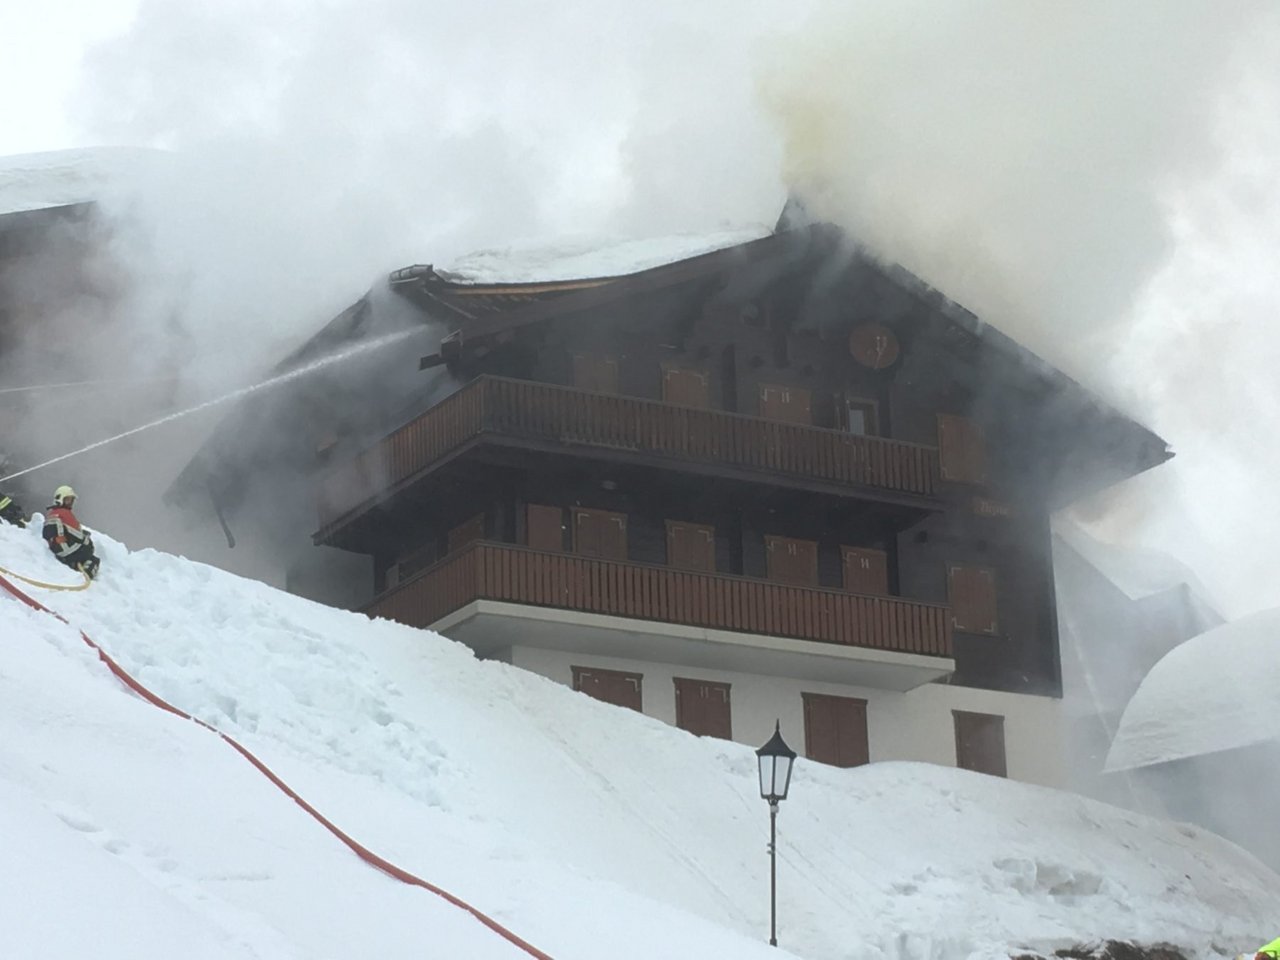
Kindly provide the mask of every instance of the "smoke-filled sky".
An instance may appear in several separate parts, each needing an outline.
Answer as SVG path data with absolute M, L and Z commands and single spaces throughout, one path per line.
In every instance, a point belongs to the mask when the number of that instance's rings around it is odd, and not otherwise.
M 0 33 L 22 56 L 0 60 L 6 119 L 0 153 L 102 143 L 163 147 L 173 152 L 132 215 L 148 225 L 122 249 L 143 281 L 129 307 L 146 356 L 166 355 L 157 338 L 181 344 L 191 399 L 212 383 L 245 381 L 388 270 L 514 239 L 569 233 L 661 233 L 774 220 L 789 189 L 885 257 L 900 261 L 1160 431 L 1180 453 L 1174 464 L 1097 502 L 1084 515 L 1115 535 L 1167 548 L 1191 563 L 1233 612 L 1280 603 L 1280 582 L 1263 563 L 1280 527 L 1272 493 L 1280 457 L 1267 435 L 1280 410 L 1272 353 L 1280 183 L 1280 16 L 1271 0 L 985 0 L 809 0 L 785 5 L 748 0 L 599 5 L 327 0 L 103 2 L 71 14 L 4 10 Z

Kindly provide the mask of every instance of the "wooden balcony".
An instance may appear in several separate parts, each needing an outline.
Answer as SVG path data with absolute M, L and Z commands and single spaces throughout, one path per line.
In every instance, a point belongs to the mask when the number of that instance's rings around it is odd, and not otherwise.
M 316 537 L 322 543 L 339 526 L 471 444 L 481 440 L 544 449 L 560 449 L 687 469 L 714 468 L 736 477 L 774 483 L 805 481 L 829 489 L 867 492 L 918 506 L 934 498 L 938 484 L 938 451 L 932 447 L 707 409 L 692 408 L 637 398 L 609 395 L 527 381 L 482 376 L 352 459 L 336 466 L 322 481 L 319 505 L 321 528 Z
M 634 621 L 702 629 L 683 633 L 706 646 L 708 632 L 718 633 L 722 650 L 734 647 L 736 635 L 809 641 L 806 645 L 782 642 L 766 653 L 774 659 L 764 665 L 761 643 L 754 646 L 760 671 L 785 673 L 790 665 L 779 658 L 805 659 L 806 647 L 811 670 L 825 649 L 833 658 L 872 660 L 882 676 L 895 675 L 891 687 L 903 690 L 946 674 L 953 668 L 950 611 L 946 606 L 710 573 L 536 551 L 507 544 L 474 542 L 413 578 L 379 596 L 365 612 L 418 627 L 434 627 L 453 637 L 449 616 L 479 601 L 496 601 L 495 606 L 522 605 L 570 612 L 555 617 L 549 645 L 564 649 L 599 649 L 607 633 L 629 633 L 626 645 L 607 651 L 618 655 L 679 662 L 680 654 L 645 652 L 646 646 L 663 642 L 668 652 L 675 641 Z M 493 628 L 456 637 L 482 649 L 501 646 Z M 517 644 L 538 645 L 527 626 L 506 630 Z M 814 679 L 852 678 L 828 663 L 818 665 Z M 578 619 L 585 641 L 566 646 L 576 615 L 601 615 Z M 856 676 L 850 681 L 875 683 Z

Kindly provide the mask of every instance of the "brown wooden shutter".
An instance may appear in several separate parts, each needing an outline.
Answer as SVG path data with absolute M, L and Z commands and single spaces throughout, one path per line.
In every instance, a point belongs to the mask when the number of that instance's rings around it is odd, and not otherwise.
M 618 363 L 614 357 L 590 355 L 580 355 L 573 356 L 573 365 L 574 385 L 580 389 L 601 393 L 614 394 L 619 393 Z
M 526 504 L 526 545 L 533 549 L 551 552 L 562 552 L 564 548 L 563 533 L 563 508 L 536 504 Z
M 601 510 L 574 508 L 573 513 L 573 552 L 584 556 L 618 560 L 627 560 L 627 519 L 625 514 Z
M 732 739 L 731 726 L 730 684 L 681 678 L 675 678 L 676 712 L 676 724 L 679 728 L 700 736 L 709 736 L 727 740 Z
M 1007 777 L 1007 763 L 1004 733 L 1004 718 L 1000 716 L 953 710 L 955 730 L 957 767 L 1001 777 Z
M 710 397 L 709 378 L 706 372 L 694 369 L 666 368 L 663 372 L 663 401 L 689 407 L 710 408 Z
M 806 389 L 796 387 L 767 384 L 760 384 L 760 416 L 767 419 L 804 424 L 812 424 L 811 401 L 810 392 Z
M 642 674 L 572 666 L 573 688 L 599 700 L 638 711 L 642 710 Z
M 994 571 L 986 568 L 953 564 L 948 566 L 949 598 L 954 628 L 960 631 L 976 633 L 994 634 L 998 632 L 997 593 Z
M 968 418 L 947 414 L 938 414 L 938 433 L 940 472 L 943 479 L 956 482 L 984 483 L 986 479 L 986 466 L 985 443 L 980 428 Z
M 805 753 L 808 758 L 841 767 L 858 766 L 869 762 L 869 743 L 865 700 L 812 693 L 803 693 L 805 728 Z
M 842 550 L 843 558 L 843 579 L 844 589 L 854 593 L 881 596 L 888 595 L 888 564 L 886 551 L 868 548 L 843 546 Z
M 765 536 L 766 548 L 767 576 L 770 580 L 801 585 L 817 585 L 818 579 L 817 543 L 813 541 L 771 536 Z
M 667 565 L 678 568 L 710 572 L 715 572 L 715 537 L 714 528 L 709 526 L 666 520 L 667 546 Z
M 453 553 L 470 543 L 474 541 L 484 539 L 485 533 L 485 513 L 479 513 L 465 522 L 453 528 L 448 535 L 448 552 Z

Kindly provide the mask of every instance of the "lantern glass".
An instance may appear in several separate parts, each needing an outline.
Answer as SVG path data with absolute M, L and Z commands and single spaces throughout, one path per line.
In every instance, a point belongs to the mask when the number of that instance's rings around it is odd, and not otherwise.
M 781 737 L 779 724 L 769 742 L 757 750 L 761 796 L 772 804 L 785 799 L 788 791 L 793 762 L 796 756 Z

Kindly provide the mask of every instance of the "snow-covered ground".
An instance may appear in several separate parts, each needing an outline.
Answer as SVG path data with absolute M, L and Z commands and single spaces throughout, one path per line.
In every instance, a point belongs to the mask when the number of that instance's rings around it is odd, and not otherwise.
M 543 282 L 623 276 L 763 238 L 773 232 L 766 226 L 750 226 L 702 233 L 679 234 L 663 237 L 632 239 L 607 238 L 595 236 L 549 242 L 536 242 L 478 251 L 463 256 L 447 266 L 437 266 L 437 272 L 453 282 L 474 284 Z
M 1108 758 L 1108 769 L 1121 770 L 1177 760 L 1273 741 L 1280 742 L 1280 608 L 1258 612 L 1202 633 L 1173 649 L 1151 669 L 1127 705 Z
M 927 765 L 887 763 L 844 771 L 801 761 L 779 819 L 779 951 L 768 948 L 767 810 L 758 794 L 751 748 L 692 736 L 502 664 L 478 662 L 466 648 L 435 635 L 322 607 L 220 571 L 150 550 L 131 551 L 99 534 L 103 576 L 85 593 L 39 594 L 158 694 L 243 741 L 332 820 L 380 854 L 477 905 L 558 960 L 661 957 L 968 958 L 1106 937 L 1170 941 L 1202 955 L 1235 953 L 1263 942 L 1280 914 L 1280 876 L 1215 836 L 1050 790 Z M 215 735 L 144 704 L 112 678 L 72 628 L 0 595 L 0 936 L 5 956 L 118 960 L 145 958 L 519 957 L 517 949 L 429 892 L 399 884 L 359 861 Z M 0 526 L 0 564 L 41 579 L 72 579 L 47 554 L 35 531 Z

